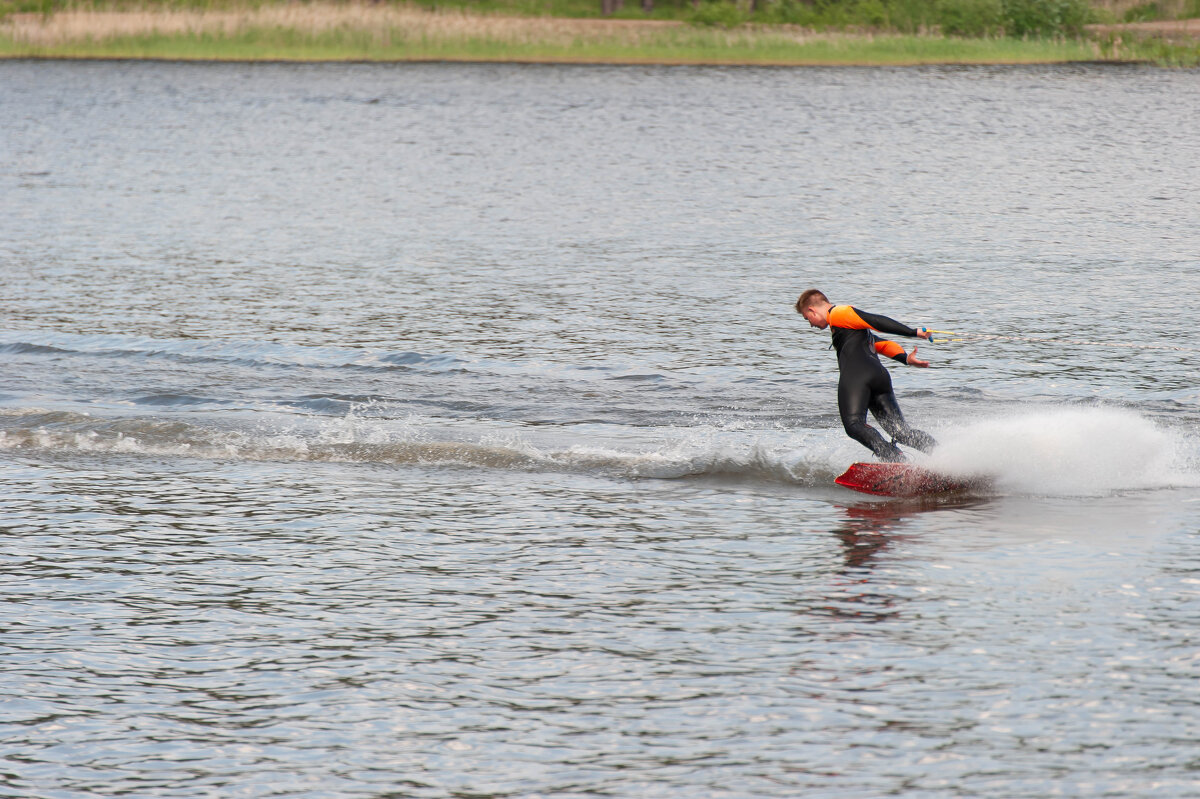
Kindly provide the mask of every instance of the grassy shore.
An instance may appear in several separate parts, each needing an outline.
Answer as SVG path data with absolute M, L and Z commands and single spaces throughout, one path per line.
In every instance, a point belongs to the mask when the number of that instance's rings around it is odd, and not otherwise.
M 589 19 L 470 12 L 462 9 L 436 10 L 415 6 L 315 3 L 220 5 L 210 7 L 152 6 L 135 9 L 68 7 L 47 13 L 13 13 L 0 20 L 0 57 L 338 61 L 450 61 L 792 65 L 1013 64 L 1142 60 L 1189 65 L 1200 62 L 1200 45 L 1146 42 L 1111 31 L 1100 37 L 1052 38 L 960 37 L 879 32 L 816 31 L 798 26 L 749 24 L 729 28 L 701 26 L 677 20 Z

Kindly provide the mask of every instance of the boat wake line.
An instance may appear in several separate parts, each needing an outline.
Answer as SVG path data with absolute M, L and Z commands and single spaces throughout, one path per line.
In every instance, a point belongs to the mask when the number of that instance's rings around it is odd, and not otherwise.
M 297 422 L 295 416 L 264 424 L 261 413 L 235 423 L 183 414 L 171 416 L 105 416 L 71 411 L 31 408 L 0 411 L 0 453 L 32 455 L 62 452 L 233 461 L 359 463 L 395 467 L 460 467 L 519 471 L 588 473 L 619 478 L 677 479 L 703 476 L 805 486 L 829 486 L 842 469 L 866 453 L 835 428 L 759 429 L 703 423 L 691 427 L 633 428 L 601 424 L 530 426 L 483 420 L 468 422 L 409 417 L 403 419 L 315 416 Z M 997 493 L 1091 495 L 1130 490 L 1200 486 L 1200 444 L 1196 437 L 1163 428 L 1131 411 L 1100 408 L 1046 408 L 971 421 L 934 430 L 941 444 L 930 456 L 914 452 L 913 462 L 937 473 L 965 479 L 985 478 Z

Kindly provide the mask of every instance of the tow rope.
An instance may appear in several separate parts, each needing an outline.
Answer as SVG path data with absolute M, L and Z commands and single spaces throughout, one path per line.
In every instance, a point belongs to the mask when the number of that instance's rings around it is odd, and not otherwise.
M 1096 347 L 1145 349 L 1190 352 L 1196 348 L 1167 345 L 1124 343 L 1101 342 L 1041 336 L 1010 336 L 986 333 L 963 333 L 952 331 L 924 328 L 928 333 L 941 335 L 947 337 L 936 339 L 932 337 L 926 340 L 932 344 L 952 342 L 986 341 L 993 340 L 1019 342 L 1044 342 Z

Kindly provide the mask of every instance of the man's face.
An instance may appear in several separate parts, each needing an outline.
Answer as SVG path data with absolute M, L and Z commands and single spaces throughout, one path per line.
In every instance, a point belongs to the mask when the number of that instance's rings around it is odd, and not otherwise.
M 802 311 L 802 314 L 812 327 L 820 329 L 826 329 L 829 325 L 827 311 L 824 307 L 809 306 Z

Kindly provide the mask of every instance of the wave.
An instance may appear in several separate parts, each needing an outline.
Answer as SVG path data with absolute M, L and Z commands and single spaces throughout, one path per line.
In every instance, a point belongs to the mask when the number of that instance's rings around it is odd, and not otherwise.
M 68 349 L 49 345 L 18 341 L 0 345 L 0 354 L 11 354 L 18 355 L 25 354 L 50 355 L 71 354 L 75 351 Z
M 107 358 L 161 359 L 189 365 L 216 364 L 244 367 L 292 367 L 386 371 L 406 370 L 421 367 L 438 371 L 453 370 L 465 362 L 453 356 L 439 354 L 378 352 L 364 349 L 302 347 L 272 343 L 201 340 L 164 340 L 115 335 L 80 335 L 56 333 L 38 333 L 39 341 L 30 341 L 28 333 L 9 334 L 0 346 L 0 354 L 21 355 L 83 356 Z
M 641 428 L 599 423 L 532 426 L 482 419 L 468 421 L 410 416 L 401 419 L 372 415 L 373 407 L 352 404 L 344 415 L 291 416 L 223 411 L 219 415 L 187 413 L 186 401 L 179 413 L 162 416 L 105 415 L 35 408 L 0 410 L 0 451 L 15 453 L 85 453 L 255 461 L 355 463 L 397 467 L 419 466 L 478 468 L 536 472 L 577 472 L 624 478 L 682 479 L 702 476 L 802 486 L 826 486 L 851 462 L 868 455 L 834 428 L 764 429 L 732 421 L 694 420 L 691 426 Z M 914 454 L 915 462 L 948 475 L 985 479 L 996 495 L 1097 496 L 1123 491 L 1200 486 L 1200 453 L 1196 436 L 1161 426 L 1132 411 L 1110 408 L 1045 408 L 990 416 L 935 430 L 941 445 L 929 456 Z
M 349 416 L 305 426 L 234 429 L 182 420 L 141 417 L 106 418 L 69 411 L 29 409 L 0 411 L 0 450 L 12 453 L 83 453 L 183 457 L 217 460 L 354 463 L 388 466 L 447 466 L 529 471 L 582 472 L 618 477 L 671 479 L 710 476 L 805 485 L 828 485 L 840 469 L 828 448 L 815 447 L 816 457 L 798 452 L 792 434 L 686 429 L 662 432 L 655 438 L 603 431 L 590 436 L 559 428 L 537 438 L 533 433 L 493 428 L 483 424 L 468 430 L 447 430 L 431 420 L 389 420 Z
M 379 377 L 384 383 L 414 379 L 450 380 L 459 391 L 467 390 L 465 380 L 494 397 L 496 380 L 508 385 L 515 380 L 523 383 L 522 394 L 531 383 L 546 391 L 550 383 L 565 391 L 578 390 L 633 391 L 651 389 L 668 394 L 683 389 L 691 398 L 713 395 L 734 380 L 742 389 L 741 401 L 750 390 L 765 397 L 786 394 L 792 378 L 771 375 L 739 376 L 734 368 L 697 366 L 680 369 L 647 369 L 646 365 L 619 361 L 571 363 L 521 359 L 503 360 L 476 356 L 470 353 L 395 351 L 363 347 L 320 346 L 213 339 L 164 339 L 115 334 L 78 334 L 49 331 L 0 331 L 0 354 L 29 356 L 32 363 L 43 357 L 50 359 L 43 365 L 59 370 L 62 358 L 125 360 L 124 371 L 175 364 L 201 368 L 223 382 L 236 370 L 244 370 L 264 383 L 280 376 L 294 383 L 320 374 L 363 383 L 362 376 Z M 100 368 L 110 374 L 114 367 L 105 363 Z
M 0 331 L 0 354 L 152 359 L 159 359 L 191 365 L 216 364 L 243 367 L 284 367 L 392 372 L 417 371 L 459 374 L 469 372 L 492 375 L 521 373 L 539 376 L 570 374 L 576 379 L 657 382 L 669 379 L 688 379 L 684 374 L 669 375 L 646 371 L 643 367 L 631 364 L 551 364 L 540 361 L 528 362 L 495 360 L 440 352 L 392 351 L 366 348 L 293 345 L 269 342 L 199 339 L 162 339 L 112 334 L 76 334 L 45 331 Z
M 765 425 L 789 413 L 787 400 L 795 391 L 760 377 L 732 382 L 738 370 L 699 366 L 670 370 L 614 361 L 573 363 L 519 357 L 506 360 L 435 351 L 393 350 L 218 340 L 154 338 L 115 334 L 84 334 L 21 330 L 0 332 L 0 353 L 15 368 L 0 390 L 12 388 L 11 399 L 28 402 L 61 402 L 97 406 L 130 405 L 163 410 L 254 410 L 268 414 L 281 411 L 299 416 L 315 413 L 333 417 L 356 412 L 356 406 L 372 403 L 377 413 L 396 415 L 407 412 L 520 422 L 562 424 L 586 418 L 633 426 L 667 426 L 696 413 L 722 413 L 756 417 Z

